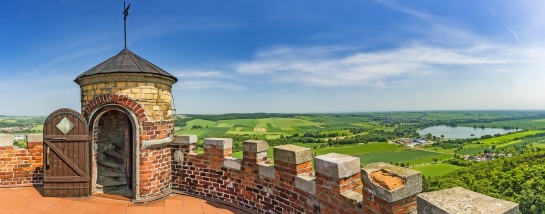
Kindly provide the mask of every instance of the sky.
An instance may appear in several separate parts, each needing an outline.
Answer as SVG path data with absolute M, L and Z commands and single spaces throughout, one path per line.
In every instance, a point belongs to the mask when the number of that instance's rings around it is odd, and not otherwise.
M 179 78 L 172 91 L 177 114 L 208 114 L 261 112 L 282 113 L 328 113 L 382 111 L 508 109 L 545 109 L 545 12 L 545 1 L 467 0 L 413 0 L 409 1 L 377 0 L 280 0 L 270 1 L 238 0 L 194 1 L 164 0 L 158 1 L 128 0 L 131 5 L 127 22 L 127 45 L 130 50 Z M 57 109 L 65 107 L 80 110 L 80 92 L 75 77 L 123 50 L 123 1 L 111 0 L 83 1 L 61 0 L 0 1 L 0 115 L 47 115 Z

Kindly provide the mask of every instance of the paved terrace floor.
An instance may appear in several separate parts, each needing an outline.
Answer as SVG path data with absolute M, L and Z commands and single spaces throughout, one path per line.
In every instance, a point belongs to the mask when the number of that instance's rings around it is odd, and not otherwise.
M 0 188 L 0 213 L 5 214 L 61 214 L 65 213 L 70 214 L 77 214 L 81 213 L 90 214 L 233 214 L 241 214 L 246 212 L 231 207 L 197 198 L 183 195 L 178 195 L 174 194 L 164 199 L 146 204 L 134 204 L 130 202 L 104 198 L 94 196 L 82 198 L 63 198 L 43 197 L 40 192 L 41 188 L 27 187 L 20 188 Z

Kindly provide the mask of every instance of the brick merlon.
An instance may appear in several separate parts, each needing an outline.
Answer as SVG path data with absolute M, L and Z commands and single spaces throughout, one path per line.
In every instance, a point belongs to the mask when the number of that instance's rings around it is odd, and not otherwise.
M 211 148 L 212 144 L 213 145 L 219 150 L 224 150 L 231 149 L 233 140 L 230 138 L 205 138 L 204 141 L 204 148 Z
M 264 152 L 268 150 L 269 145 L 266 141 L 258 140 L 247 140 L 243 142 L 243 148 L 242 148 L 244 152 L 248 152 L 255 153 Z
M 179 144 L 183 145 L 196 144 L 198 140 L 197 136 L 195 135 L 175 135 L 174 138 L 173 144 Z
M 315 169 L 316 173 L 319 173 L 336 179 L 345 178 L 352 176 L 360 172 L 360 160 L 359 158 L 347 155 L 335 153 L 328 153 L 328 154 L 317 156 L 315 158 Z
M 275 163 L 277 161 L 278 161 L 290 164 L 298 164 L 305 163 L 311 161 L 312 157 L 310 148 L 307 148 L 288 144 L 288 145 L 277 146 L 273 148 L 273 154 Z

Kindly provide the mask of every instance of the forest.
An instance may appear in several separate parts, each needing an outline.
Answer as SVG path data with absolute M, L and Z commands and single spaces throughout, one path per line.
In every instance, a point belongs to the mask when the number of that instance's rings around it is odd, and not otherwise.
M 525 149 L 523 154 L 509 158 L 501 158 L 493 161 L 473 164 L 464 168 L 439 177 L 428 177 L 423 184 L 424 191 L 433 191 L 453 187 L 460 186 L 486 195 L 519 203 L 521 213 L 545 213 L 545 152 L 539 148 L 530 148 Z

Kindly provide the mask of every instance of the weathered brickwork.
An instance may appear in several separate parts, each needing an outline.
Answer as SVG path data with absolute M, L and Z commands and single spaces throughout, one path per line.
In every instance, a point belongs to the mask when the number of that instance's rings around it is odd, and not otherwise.
M 0 145 L 0 187 L 30 186 L 42 184 L 43 182 L 43 142 L 41 135 L 33 135 L 27 145 L 28 149 L 13 149 L 13 145 L 6 146 L 9 142 L 13 143 L 13 136 L 8 135 L 4 135 L 2 141 L 9 141 Z
M 150 148 L 141 150 L 140 159 L 140 199 L 143 200 L 150 198 L 154 198 L 163 197 L 171 193 L 171 177 L 172 173 L 171 168 L 171 150 L 170 146 L 162 146 L 160 147 Z
M 141 136 L 141 140 L 146 140 L 161 139 L 171 136 L 169 135 L 173 132 L 174 126 L 174 120 L 162 120 L 164 121 L 144 122 L 143 121 L 142 127 L 142 131 L 140 135 Z
M 422 194 L 418 194 L 421 190 L 421 174 L 416 171 L 383 163 L 369 164 L 361 170 L 352 163 L 359 162 L 358 158 L 333 153 L 315 157 L 314 174 L 312 168 L 310 149 L 291 145 L 274 147 L 274 160 L 268 160 L 266 156 L 268 145 L 265 141 L 244 141 L 243 146 L 243 160 L 232 158 L 232 139 L 220 138 L 205 138 L 205 154 L 195 154 L 197 138 L 193 136 L 177 136 L 172 144 L 146 148 L 141 150 L 139 162 L 140 201 L 147 201 L 164 197 L 171 193 L 171 189 L 178 191 L 223 201 L 258 213 L 416 213 L 417 208 L 424 213 L 433 213 L 437 210 L 447 210 L 454 213 L 466 210 L 465 204 L 479 204 L 470 206 L 483 210 L 500 209 L 497 204 L 502 204 L 500 213 L 518 213 L 518 204 L 492 198 L 460 188 L 455 188 Z M 28 135 L 28 149 L 13 150 L 13 144 L 0 137 L 0 187 L 7 187 L 40 185 L 43 179 L 42 166 L 42 135 Z M 371 181 L 371 174 L 379 171 L 386 172 L 404 181 L 403 186 L 388 190 L 380 184 Z M 483 198 L 478 200 L 471 198 Z
M 230 203 L 261 213 L 374 213 L 370 209 L 364 210 L 364 197 L 361 186 L 361 175 L 358 164 L 356 168 L 349 166 L 355 159 L 359 164 L 359 159 L 337 154 L 334 158 L 327 155 L 315 157 L 320 158 L 324 167 L 316 166 L 316 176 L 313 175 L 310 149 L 291 145 L 280 146 L 274 148 L 274 166 L 269 165 L 270 160 L 266 159 L 267 144 L 261 141 L 247 141 L 243 143 L 243 157 L 242 161 L 231 158 L 230 139 L 205 139 L 205 154 L 196 154 L 194 141 L 188 140 L 187 135 L 185 140 L 176 140 L 172 147 L 172 185 L 174 190 L 221 200 Z M 405 200 L 395 202 L 390 206 L 397 206 Z M 398 210 L 381 213 L 404 213 Z M 412 198 L 407 202 L 412 204 Z M 330 169 L 335 167 L 336 171 Z

